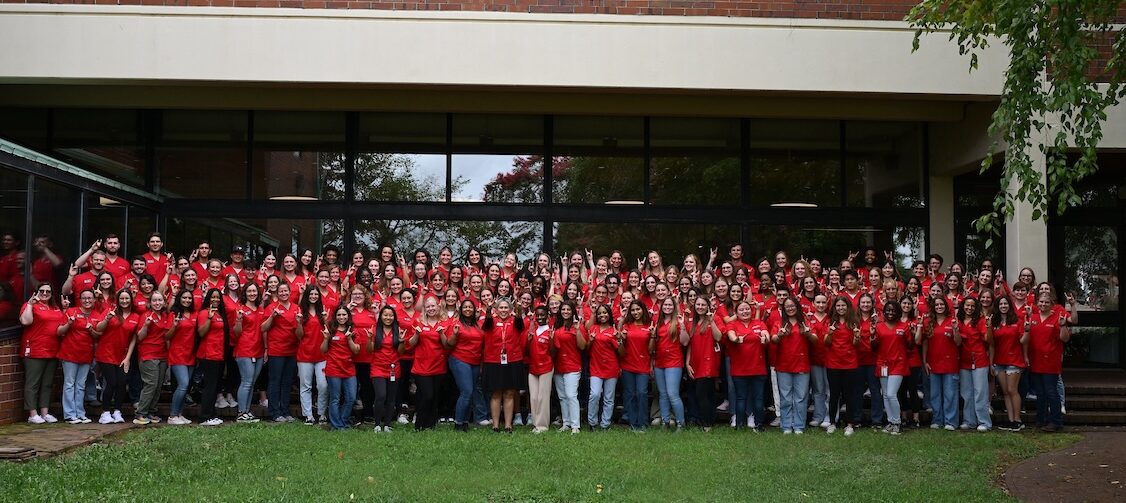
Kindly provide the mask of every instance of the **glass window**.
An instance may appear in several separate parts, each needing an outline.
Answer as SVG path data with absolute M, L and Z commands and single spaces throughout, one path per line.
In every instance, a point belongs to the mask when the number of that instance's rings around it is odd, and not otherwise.
M 1083 326 L 1072 328 L 1071 339 L 1065 344 L 1064 355 L 1064 366 L 1087 366 L 1108 365 L 1119 366 L 1121 362 L 1122 331 L 1120 327 L 1094 327 Z
M 552 168 L 554 201 L 561 203 L 615 204 L 644 204 L 644 118 L 557 116 L 554 120 L 554 153 L 557 157 Z
M 47 147 L 49 110 L 41 108 L 0 108 L 0 137 L 12 142 L 34 150 L 45 151 Z
M 134 255 L 143 253 L 146 249 L 142 243 L 140 248 L 132 249 L 128 246 L 131 241 L 126 236 L 127 228 L 127 209 L 126 205 L 117 200 L 92 193 L 87 193 L 86 206 L 86 246 L 111 234 L 118 236 L 123 248 L 118 251 L 119 256 L 127 259 Z
M 382 246 L 390 245 L 396 253 L 409 257 L 416 249 L 424 249 L 430 252 L 432 262 L 437 263 L 437 254 L 443 246 L 449 246 L 454 254 L 454 263 L 465 263 L 465 256 L 470 247 L 478 249 L 487 261 L 500 261 L 505 253 L 516 252 L 521 261 L 526 261 L 543 248 L 542 223 L 523 221 L 438 221 L 416 220 L 361 220 L 356 222 L 355 233 L 356 250 L 364 252 L 366 257 L 374 257 Z
M 1119 246 L 1116 227 L 1090 226 L 1065 226 L 1064 231 L 1064 268 L 1063 287 L 1065 292 L 1073 292 L 1078 300 L 1080 310 L 1119 310 L 1119 281 L 1117 273 Z
M 729 244 L 739 241 L 739 225 L 629 223 L 582 223 L 560 222 L 555 225 L 555 255 L 567 254 L 591 248 L 596 257 L 609 255 L 611 251 L 618 250 L 623 254 L 625 268 L 636 269 L 637 261 L 652 250 L 658 251 L 665 266 L 682 264 L 685 255 L 696 254 L 705 264 L 711 248 L 717 247 L 721 250 L 727 250 Z
M 254 144 L 252 166 L 252 191 L 255 199 L 289 200 L 342 200 L 344 196 L 345 153 L 345 114 L 336 112 L 254 112 Z
M 126 250 L 134 254 L 141 254 L 149 250 L 147 244 L 149 234 L 157 230 L 157 214 L 149 210 L 130 206 L 128 210 L 127 237 L 125 241 Z M 172 252 L 178 250 L 177 246 L 182 243 L 170 243 L 166 237 L 162 235 L 162 240 L 165 246 L 164 252 Z
M 45 283 L 51 284 L 55 288 L 54 292 L 61 292 L 61 286 L 68 274 L 69 266 L 75 259 L 78 248 L 80 203 L 79 192 L 67 187 L 38 178 L 35 183 L 33 201 L 31 257 L 29 257 L 31 284 L 33 288 Z
M 474 201 L 528 203 L 542 202 L 543 196 L 543 121 L 543 116 L 489 115 L 453 115 L 453 153 L 452 157 L 453 201 Z
M 171 110 L 163 112 L 161 132 L 156 147 L 156 161 L 159 167 L 158 193 L 168 197 L 219 199 L 246 199 L 246 173 L 248 112 L 226 111 L 191 111 Z
M 358 150 L 355 166 L 355 192 L 357 200 L 382 201 L 446 201 L 447 123 L 445 114 L 392 114 L 360 114 L 359 119 Z
M 653 118 L 650 122 L 650 180 L 651 200 L 652 204 L 681 204 L 723 206 L 737 206 L 740 201 L 740 158 L 741 137 L 739 121 L 734 119 L 687 119 Z
M 6 169 L 0 169 L 0 326 L 15 324 L 19 307 L 26 300 L 25 269 L 25 254 L 27 186 L 27 175 Z
M 281 257 L 291 253 L 299 257 L 309 250 L 314 261 L 324 247 L 330 244 L 342 247 L 344 221 L 336 219 L 250 219 L 246 220 L 228 219 L 186 219 L 173 216 L 168 218 L 167 241 L 179 256 L 187 256 L 204 239 L 211 243 L 213 256 L 227 262 L 231 248 L 236 245 L 244 247 L 247 267 L 257 267 L 267 254 L 273 253 L 278 260 L 277 267 L 281 268 Z
M 759 258 L 766 257 L 772 262 L 777 251 L 786 251 L 791 264 L 801 257 L 821 260 L 825 273 L 832 268 L 837 268 L 842 260 L 848 258 L 850 252 L 860 252 L 870 245 L 878 250 L 877 257 L 881 262 L 884 250 L 893 252 L 901 275 L 910 274 L 910 266 L 914 260 L 923 258 L 926 240 L 924 227 L 894 227 L 882 228 L 865 226 L 849 227 L 818 227 L 775 225 L 756 225 L 749 227 L 749 243 L 746 247 L 746 261 L 757 264 Z
M 112 179 L 135 185 L 142 185 L 145 180 L 145 142 L 144 113 L 138 110 L 55 109 L 53 117 L 54 123 L 53 148 L 56 155 L 61 159 Z
M 841 177 L 840 126 L 838 121 L 765 120 L 751 120 L 750 135 L 751 154 L 750 171 L 751 203 L 757 206 L 837 207 L 841 205 Z
M 990 235 L 977 232 L 974 221 L 992 210 L 993 201 L 999 190 L 999 175 L 1003 166 L 995 165 L 988 173 L 980 174 L 977 170 L 954 178 L 955 202 L 955 254 L 954 261 L 967 265 L 971 270 L 976 269 L 986 259 L 992 260 L 1001 270 L 1005 270 L 1006 241 L 1003 237 L 1006 231 L 1003 222 L 1000 234 L 1001 238 L 994 238 L 990 247 L 985 246 Z
M 847 205 L 855 207 L 903 207 L 920 208 L 925 206 L 925 198 L 922 191 L 921 175 L 922 169 L 921 126 L 916 122 L 847 122 L 845 126 L 846 146 L 846 177 Z

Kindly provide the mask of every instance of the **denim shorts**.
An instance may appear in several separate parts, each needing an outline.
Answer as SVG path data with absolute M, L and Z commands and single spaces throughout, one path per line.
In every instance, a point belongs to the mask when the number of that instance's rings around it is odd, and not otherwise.
M 996 374 L 1003 374 L 1001 373 L 1008 375 L 1019 374 L 1025 370 L 1021 367 L 1010 365 L 1002 365 L 994 364 L 993 369 Z

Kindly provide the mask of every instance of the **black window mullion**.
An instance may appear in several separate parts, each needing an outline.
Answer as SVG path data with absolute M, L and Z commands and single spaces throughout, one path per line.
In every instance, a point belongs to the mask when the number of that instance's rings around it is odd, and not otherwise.
M 253 200 L 253 175 L 254 131 L 254 125 L 255 117 L 253 111 L 247 111 L 247 138 L 246 143 L 245 176 L 246 180 L 245 187 L 245 200 Z
M 847 158 L 846 129 L 846 121 L 841 120 L 839 124 L 839 183 L 840 207 L 846 207 L 848 199 L 848 190 L 846 166 Z
M 452 202 L 452 185 L 453 181 L 452 170 L 453 130 L 453 113 L 446 113 L 446 146 L 445 150 L 446 160 L 446 202 Z
M 750 178 L 751 159 L 750 144 L 750 119 L 744 118 L 740 120 L 740 206 L 745 210 L 749 209 L 751 201 Z M 746 242 L 745 227 L 741 232 L 741 242 Z
M 643 200 L 644 204 L 649 205 L 652 199 L 651 180 L 651 162 L 652 158 L 650 133 L 651 135 L 650 122 L 650 117 L 646 116 L 643 120 Z

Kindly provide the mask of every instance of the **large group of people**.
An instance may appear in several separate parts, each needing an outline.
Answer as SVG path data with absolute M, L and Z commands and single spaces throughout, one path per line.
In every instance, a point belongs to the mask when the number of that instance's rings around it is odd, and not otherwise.
M 758 432 L 776 426 L 785 435 L 816 429 L 848 435 L 867 425 L 893 435 L 923 425 L 942 430 L 1022 430 L 1022 399 L 1035 393 L 1037 427 L 1048 433 L 1062 428 L 1062 349 L 1077 318 L 1075 297 L 1059 298 L 1053 285 L 1024 267 L 1011 283 L 987 260 L 972 272 L 935 254 L 902 270 L 895 256 L 869 248 L 832 263 L 783 252 L 746 262 L 741 244 L 668 262 L 655 250 L 631 263 L 617 250 L 600 257 L 588 249 L 556 258 L 542 253 L 523 262 L 513 252 L 491 260 L 472 247 L 459 260 L 449 247 L 402 256 L 389 246 L 345 255 L 335 246 L 249 262 L 240 246 L 222 261 L 205 241 L 182 257 L 167 253 L 160 233 L 151 234 L 144 254 L 125 257 L 118 236 L 106 235 L 70 264 L 67 276 L 38 281 L 17 315 L 24 328 L 21 350 L 26 372 L 24 395 L 29 423 L 57 423 L 50 409 L 56 366 L 62 365 L 62 420 L 71 424 L 92 422 L 86 407 L 98 407 L 100 423 L 149 423 L 191 424 L 184 411 L 191 401 L 199 404 L 196 420 L 205 427 L 223 424 L 219 411 L 233 409 L 236 422 L 294 422 L 293 393 L 303 422 L 341 430 L 367 424 L 380 433 L 411 422 L 420 431 L 448 421 L 458 432 L 482 425 L 500 433 L 527 424 L 534 432 L 604 430 L 618 422 L 639 433 L 655 426 L 676 432 L 686 427 L 714 428 L 718 412 L 730 415 L 730 426 Z M 990 400 L 995 392 L 1004 398 L 995 424 Z M 170 391 L 165 418 L 157 414 L 166 383 Z

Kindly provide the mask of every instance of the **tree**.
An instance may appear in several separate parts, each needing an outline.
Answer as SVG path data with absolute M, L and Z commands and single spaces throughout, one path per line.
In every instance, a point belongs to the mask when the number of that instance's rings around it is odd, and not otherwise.
M 989 133 L 994 139 L 990 155 L 1002 140 L 1005 146 L 1001 190 L 995 198 L 992 211 L 975 221 L 977 230 L 998 237 L 1001 223 L 1012 217 L 1016 200 L 1032 204 L 1032 219 L 1046 219 L 1052 209 L 1059 213 L 1081 202 L 1075 184 L 1097 170 L 1096 148 L 1102 137 L 1102 122 L 1106 120 L 1106 108 L 1117 104 L 1123 90 L 1120 85 L 1126 40 L 1114 27 L 1119 2 L 1107 0 L 922 0 L 906 17 L 916 30 L 912 48 L 917 51 L 922 35 L 950 29 L 949 39 L 957 42 L 961 54 L 969 56 L 970 72 L 977 68 L 978 54 L 998 38 L 1010 55 L 999 106 L 993 115 Z M 1032 155 L 1035 135 L 1050 130 L 1056 133 L 1038 148 L 1047 161 L 1044 175 L 1034 168 Z M 1102 65 L 1098 47 L 1109 45 L 1109 56 Z M 991 168 L 994 156 L 986 155 L 981 167 L 983 172 Z

